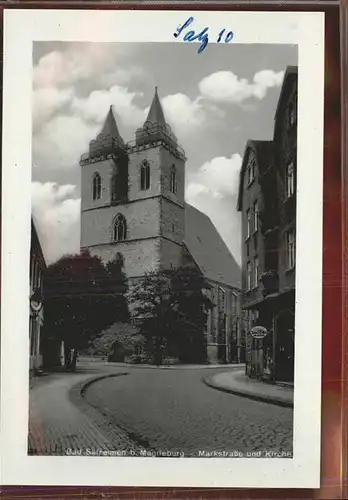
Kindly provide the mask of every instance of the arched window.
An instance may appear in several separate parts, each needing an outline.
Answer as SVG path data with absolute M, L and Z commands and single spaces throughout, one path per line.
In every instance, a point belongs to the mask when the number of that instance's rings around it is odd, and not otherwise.
M 92 192 L 93 198 L 93 200 L 97 200 L 101 198 L 101 178 L 99 174 L 97 173 L 95 173 L 93 177 L 92 185 L 92 189 L 93 193 Z
M 175 194 L 176 194 L 177 190 L 177 184 L 176 169 L 174 165 L 173 165 L 171 169 L 170 184 L 170 191 Z
M 127 229 L 125 217 L 121 214 L 119 214 L 115 217 L 114 221 L 113 230 L 113 240 L 116 242 L 125 240 L 127 235 Z
M 147 161 L 145 160 L 141 165 L 140 174 L 140 178 L 141 190 L 146 190 L 150 188 L 150 167 Z

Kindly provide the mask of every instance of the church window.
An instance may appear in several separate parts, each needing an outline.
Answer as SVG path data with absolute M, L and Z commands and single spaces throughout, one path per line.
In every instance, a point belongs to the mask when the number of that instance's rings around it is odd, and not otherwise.
M 125 217 L 121 214 L 118 214 L 115 219 L 114 221 L 113 230 L 113 240 L 116 242 L 125 240 L 127 235 L 127 229 Z
M 93 177 L 93 200 L 97 200 L 101 198 L 101 178 L 99 174 L 97 173 L 95 173 Z
M 175 194 L 176 194 L 177 190 L 177 184 L 176 169 L 174 165 L 173 165 L 171 170 L 170 183 L 170 191 Z
M 146 160 L 142 163 L 140 171 L 140 176 L 141 190 L 146 190 L 150 188 L 150 167 L 147 161 Z

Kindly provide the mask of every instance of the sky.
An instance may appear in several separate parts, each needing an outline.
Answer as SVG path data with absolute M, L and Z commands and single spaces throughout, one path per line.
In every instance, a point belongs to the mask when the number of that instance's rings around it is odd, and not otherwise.
M 80 229 L 80 155 L 88 150 L 88 144 L 100 132 L 110 106 L 113 105 L 121 135 L 125 141 L 134 139 L 135 130 L 142 126 L 157 86 L 166 119 L 186 153 L 186 201 L 208 215 L 217 228 L 237 262 L 241 262 L 241 237 L 240 214 L 236 211 L 239 173 L 246 143 L 249 139 L 272 140 L 275 111 L 285 70 L 288 65 L 297 65 L 297 47 L 292 45 L 234 44 L 227 45 L 211 44 L 199 55 L 196 44 L 170 43 L 99 43 L 35 42 L 33 49 L 33 86 L 32 201 L 33 211 L 46 260 L 49 265 L 66 253 L 79 253 Z

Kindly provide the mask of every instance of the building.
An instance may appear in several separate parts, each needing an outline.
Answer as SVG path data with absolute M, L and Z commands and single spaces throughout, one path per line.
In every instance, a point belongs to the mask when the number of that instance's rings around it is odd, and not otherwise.
M 81 250 L 88 249 L 92 255 L 98 255 L 105 263 L 117 257 L 123 260 L 124 270 L 129 282 L 141 278 L 146 272 L 166 270 L 182 266 L 189 261 L 198 266 L 202 273 L 213 286 L 211 292 L 217 304 L 212 312 L 207 325 L 208 356 L 211 361 L 230 359 L 232 355 L 238 357 L 239 330 L 232 317 L 237 307 L 237 298 L 241 286 L 240 269 L 209 218 L 185 202 L 185 154 L 166 121 L 156 89 L 147 118 L 143 126 L 136 131 L 135 140 L 126 144 L 120 135 L 112 106 L 108 112 L 102 131 L 89 145 L 89 151 L 81 156 Z M 236 346 L 231 348 L 231 337 Z
M 247 313 L 247 372 L 250 376 L 265 379 L 292 382 L 294 378 L 294 328 L 295 306 L 295 257 L 296 235 L 296 176 L 297 154 L 297 67 L 288 67 L 285 74 L 275 116 L 273 141 L 247 141 L 240 176 L 238 208 L 242 216 L 242 307 Z M 263 339 L 254 337 L 250 332 L 255 325 L 262 326 L 267 330 L 267 334 Z
M 43 364 L 41 335 L 43 326 L 43 278 L 46 267 L 45 260 L 33 217 L 31 220 L 31 236 L 30 259 L 30 303 L 29 326 L 29 346 L 30 351 L 29 364 L 30 372 L 33 373 L 41 369 Z

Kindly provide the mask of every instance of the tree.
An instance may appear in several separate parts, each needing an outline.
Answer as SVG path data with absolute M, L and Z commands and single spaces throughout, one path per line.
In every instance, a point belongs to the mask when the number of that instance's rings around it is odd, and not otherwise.
M 177 350 L 178 356 L 181 362 L 204 362 L 206 359 L 206 339 L 205 330 L 207 322 L 208 311 L 214 306 L 207 293 L 211 288 L 200 271 L 194 267 L 182 267 L 171 271 L 172 300 L 176 314 L 175 331 L 171 338 L 171 343 Z
M 111 327 L 104 331 L 93 340 L 87 350 L 88 354 L 103 356 L 107 356 L 109 361 L 119 361 L 123 362 L 126 356 L 129 356 L 134 354 L 137 347 L 142 347 L 144 343 L 144 338 L 139 334 L 138 329 L 133 323 L 124 323 L 116 322 Z
M 91 256 L 88 252 L 84 252 L 80 255 L 65 256 L 47 268 L 44 284 L 45 310 L 45 334 L 64 341 L 65 351 L 65 366 L 67 370 L 75 370 L 78 352 L 87 347 L 88 343 L 99 333 L 117 321 L 126 321 L 128 317 L 128 310 L 125 295 L 127 287 L 121 265 L 114 262 L 104 266 L 100 258 Z
M 153 353 L 154 357 L 154 362 L 158 365 L 162 363 L 163 350 L 165 341 L 169 337 L 174 317 L 171 301 L 171 285 L 169 277 L 159 272 L 149 272 L 135 283 L 133 283 L 128 295 L 128 299 L 130 306 L 132 316 L 136 319 L 139 329 L 140 334 L 144 336 L 146 340 L 146 348 L 148 352 Z
M 147 273 L 144 278 L 138 281 L 129 292 L 129 299 L 132 309 L 132 313 L 137 320 L 140 333 L 146 338 L 148 350 L 154 354 L 154 362 L 158 365 L 162 363 L 163 353 L 165 346 L 168 354 L 176 355 L 182 362 L 202 362 L 206 358 L 205 337 L 205 329 L 207 318 L 207 311 L 212 304 L 204 291 L 209 288 L 200 272 L 194 268 L 185 267 L 163 272 L 155 272 Z

